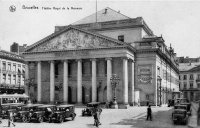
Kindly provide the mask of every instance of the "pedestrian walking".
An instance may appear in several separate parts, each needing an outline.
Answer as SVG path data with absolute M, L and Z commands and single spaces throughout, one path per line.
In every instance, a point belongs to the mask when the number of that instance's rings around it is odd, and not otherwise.
M 149 118 L 151 122 L 152 120 L 152 112 L 150 104 L 147 109 L 147 119 L 145 120 L 149 120 Z
M 97 107 L 96 105 L 93 110 L 94 124 L 94 125 L 98 125 L 96 126 L 101 125 L 100 120 L 100 115 L 102 111 L 102 109 Z M 99 125 L 96 124 L 97 122 L 98 124 Z
M 9 113 L 8 122 L 8 127 L 10 127 L 11 123 L 15 128 L 15 125 L 13 121 L 13 112 L 11 110 Z

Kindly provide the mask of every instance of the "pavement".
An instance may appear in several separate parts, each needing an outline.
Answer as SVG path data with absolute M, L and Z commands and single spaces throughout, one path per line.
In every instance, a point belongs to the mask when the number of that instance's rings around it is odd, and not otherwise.
M 146 121 L 146 119 L 147 107 L 130 107 L 127 109 L 103 109 L 100 119 L 100 122 L 103 124 L 98 127 L 101 128 L 187 128 L 187 126 L 185 125 L 174 125 L 172 122 L 171 116 L 173 109 L 168 107 L 152 107 L 153 117 L 153 121 Z M 45 123 L 47 122 L 39 123 L 29 123 L 15 122 L 16 126 L 15 128 L 65 128 L 63 127 L 68 128 L 66 127 L 73 128 L 95 128 L 95 126 L 93 126 L 94 121 L 93 117 L 83 117 L 81 116 L 81 112 L 83 108 L 76 108 L 75 112 L 76 112 L 77 115 L 74 121 L 70 121 L 72 120 L 70 119 L 62 123 Z M 3 122 L 0 126 L 6 128 L 8 123 L 7 120 L 3 120 Z
M 190 118 L 189 119 L 188 123 L 188 127 L 193 128 L 197 128 L 198 126 L 197 122 L 198 118 L 197 120 L 198 116 L 198 115 L 197 111 L 198 113 L 199 104 L 195 102 L 192 102 L 191 104 L 192 114 Z

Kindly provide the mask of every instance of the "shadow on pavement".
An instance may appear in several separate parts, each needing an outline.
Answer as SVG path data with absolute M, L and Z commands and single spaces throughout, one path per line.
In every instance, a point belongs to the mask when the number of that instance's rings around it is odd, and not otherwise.
M 144 113 L 140 113 L 142 114 L 133 117 L 129 119 L 123 119 L 119 122 L 117 123 L 113 123 L 110 125 L 130 125 L 135 128 L 173 128 L 175 127 L 172 121 L 171 115 L 172 113 L 172 109 L 165 111 L 161 111 L 155 112 L 153 113 L 152 118 L 154 120 L 150 121 L 146 121 L 146 112 Z M 176 125 L 176 127 L 183 127 L 183 125 Z

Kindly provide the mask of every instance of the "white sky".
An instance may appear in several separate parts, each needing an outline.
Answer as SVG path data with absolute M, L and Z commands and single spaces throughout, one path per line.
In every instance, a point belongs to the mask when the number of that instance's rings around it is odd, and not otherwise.
M 76 1 L 68 0 L 58 1 L 37 0 L 0 0 L 0 45 L 1 49 L 9 51 L 10 50 L 10 46 L 13 42 L 17 42 L 21 45 L 26 44 L 30 45 L 54 32 L 54 27 L 58 25 L 68 25 L 85 17 L 95 12 L 95 0 L 86 0 Z M 200 1 L 167 1 L 134 1 L 129 0 L 125 1 L 115 0 L 98 0 L 98 11 L 106 7 L 109 7 L 117 11 L 120 10 L 121 13 L 129 17 L 134 18 L 139 17 L 143 17 L 147 24 L 153 31 L 155 35 L 159 36 L 162 34 L 163 37 L 167 46 L 171 43 L 175 50 L 178 56 L 200 57 Z M 42 10 L 41 7 L 81 7 L 83 10 Z M 40 8 L 38 10 L 30 9 L 22 9 L 23 5 L 31 7 L 32 6 L 36 6 Z M 10 12 L 8 8 L 12 5 L 16 6 L 16 12 Z

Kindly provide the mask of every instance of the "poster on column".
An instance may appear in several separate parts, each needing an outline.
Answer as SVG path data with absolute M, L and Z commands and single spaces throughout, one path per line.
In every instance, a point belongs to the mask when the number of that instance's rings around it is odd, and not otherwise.
M 138 65 L 138 72 L 137 79 L 139 84 L 151 84 L 152 82 L 152 65 Z

